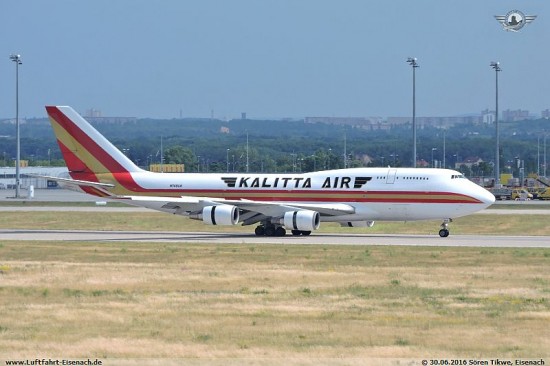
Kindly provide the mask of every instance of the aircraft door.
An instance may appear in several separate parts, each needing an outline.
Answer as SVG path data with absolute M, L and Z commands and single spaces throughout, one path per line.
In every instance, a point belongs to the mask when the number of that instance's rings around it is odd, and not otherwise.
M 386 181 L 387 184 L 394 184 L 396 176 L 397 169 L 393 168 L 390 168 L 388 171 L 388 173 Z

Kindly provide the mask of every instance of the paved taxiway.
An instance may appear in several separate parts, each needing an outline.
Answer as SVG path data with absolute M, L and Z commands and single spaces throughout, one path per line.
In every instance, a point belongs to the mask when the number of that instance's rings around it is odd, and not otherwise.
M 125 241 L 159 243 L 200 243 L 223 244 L 301 244 L 324 245 L 382 245 L 441 246 L 488 247 L 517 247 L 550 248 L 550 236 L 537 237 L 531 236 L 490 236 L 468 235 L 454 235 L 451 228 L 451 235 L 446 238 L 441 238 L 437 235 L 403 235 L 381 234 L 334 234 L 314 233 L 308 237 L 288 235 L 284 237 L 257 237 L 252 234 L 213 233 L 203 232 L 156 232 L 134 231 L 88 231 L 66 230 L 9 230 L 0 230 L 0 240 L 32 240 L 96 242 L 118 242 Z M 99 205 L 101 206 L 48 206 L 44 207 L 28 206 L 0 206 L 0 211 L 55 211 L 122 212 L 151 211 L 143 208 L 131 207 L 115 207 Z M 95 197 L 64 190 L 45 190 L 38 190 L 34 201 L 69 202 L 96 201 Z M 550 215 L 550 209 L 544 209 L 543 205 L 549 205 L 546 201 L 529 201 L 529 209 L 524 210 L 504 209 L 490 209 L 479 212 L 478 214 L 541 214 Z M 4 190 L 0 197 L 0 201 L 15 201 L 7 197 L 12 197 L 14 192 Z M 496 203 L 520 205 L 527 204 L 527 202 L 508 201 Z
M 89 231 L 67 230 L 11 230 L 0 230 L 0 237 L 4 240 L 66 241 L 87 242 L 121 242 L 125 241 L 155 243 L 196 243 L 219 244 L 270 244 L 293 245 L 301 244 L 306 245 L 367 245 L 412 246 L 479 247 L 511 247 L 550 248 L 550 236 L 490 236 L 468 235 L 451 235 L 445 239 L 435 235 L 404 235 L 368 234 L 333 234 L 315 233 L 310 236 L 258 237 L 252 234 L 240 234 L 193 232 L 163 232 L 141 231 Z

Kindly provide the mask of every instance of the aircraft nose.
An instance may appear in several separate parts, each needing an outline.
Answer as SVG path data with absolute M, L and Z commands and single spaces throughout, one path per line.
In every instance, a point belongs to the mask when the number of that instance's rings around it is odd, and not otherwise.
M 480 187 L 476 195 L 476 198 L 484 203 L 485 207 L 489 207 L 491 205 L 495 202 L 495 196 L 490 192 L 484 188 Z

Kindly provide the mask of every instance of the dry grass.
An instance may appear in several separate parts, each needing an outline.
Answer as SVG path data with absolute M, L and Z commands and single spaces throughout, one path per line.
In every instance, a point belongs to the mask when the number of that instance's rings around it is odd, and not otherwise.
M 4 242 L 0 246 L 0 353 L 4 357 L 34 357 L 38 355 L 61 355 L 65 357 L 242 358 L 300 358 L 445 357 L 550 357 L 550 250 L 541 249 L 429 248 L 346 246 L 306 246 L 112 243 Z
M 392 357 L 550 357 L 550 249 L 427 248 L 415 247 L 230 245 L 198 244 L 10 242 L 0 241 L 0 358 L 46 356 L 118 358 L 214 358 L 228 361 L 246 359 L 283 360 L 330 360 L 331 364 L 343 359 L 345 364 L 361 363 L 352 360 Z M 250 231 L 251 227 L 209 227 L 199 222 L 160 213 L 18 212 L 0 212 L 0 228 L 51 229 L 198 231 Z M 547 215 L 524 215 L 474 215 L 456 220 L 451 225 L 452 234 L 550 235 Z M 323 224 L 323 231 L 425 234 L 437 234 L 439 221 L 407 223 L 377 223 L 373 229 L 351 229 Z

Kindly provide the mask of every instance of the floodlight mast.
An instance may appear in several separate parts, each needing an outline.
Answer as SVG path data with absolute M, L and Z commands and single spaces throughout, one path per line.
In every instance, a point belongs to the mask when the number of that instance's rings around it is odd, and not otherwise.
M 500 67 L 499 62 L 494 62 L 494 61 L 489 64 L 495 71 L 495 137 L 496 143 L 495 166 L 495 187 L 500 187 L 500 163 L 499 135 L 498 102 L 498 73 L 502 70 Z
M 19 67 L 22 63 L 21 59 L 21 55 L 17 54 L 10 54 L 10 60 L 15 62 L 16 68 L 16 185 L 15 198 L 20 198 L 20 133 L 19 110 L 19 102 L 18 98 L 19 92 L 18 71 Z
M 416 114 L 415 97 L 415 69 L 419 67 L 417 62 L 417 58 L 409 57 L 406 62 L 412 67 L 413 75 L 413 89 L 412 100 L 413 108 L 412 112 L 413 144 L 413 160 L 412 167 L 416 168 L 417 164 L 417 154 L 416 139 L 417 141 L 416 134 L 416 123 L 415 118 Z

